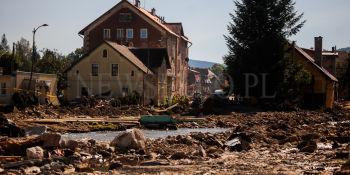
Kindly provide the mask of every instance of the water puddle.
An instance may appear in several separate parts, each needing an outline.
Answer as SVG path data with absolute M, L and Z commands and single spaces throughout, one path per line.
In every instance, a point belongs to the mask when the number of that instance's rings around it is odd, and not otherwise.
M 350 120 L 346 120 L 348 121 L 334 122 L 329 122 L 329 124 L 334 125 L 332 126 L 339 124 L 346 124 L 350 123 Z
M 230 130 L 230 128 L 198 128 L 194 129 L 184 128 L 180 128 L 176 130 L 141 130 L 141 131 L 145 136 L 146 138 L 154 140 L 157 139 L 163 139 L 169 136 L 173 136 L 184 135 L 188 134 L 192 132 L 213 133 L 217 133 L 224 132 Z M 102 131 L 100 132 L 78 133 L 70 133 L 62 135 L 63 140 L 69 140 L 67 139 L 86 141 L 90 139 L 93 139 L 97 141 L 104 142 L 109 142 L 112 140 L 119 134 L 124 131 L 108 131 L 106 132 Z
M 317 143 L 317 145 L 318 149 L 327 150 L 333 149 L 332 148 L 332 144 L 330 143 Z

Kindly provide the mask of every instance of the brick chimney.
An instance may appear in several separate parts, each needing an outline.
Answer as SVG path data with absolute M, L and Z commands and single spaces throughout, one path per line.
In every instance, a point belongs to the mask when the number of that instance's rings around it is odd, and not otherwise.
M 322 60 L 323 62 L 322 53 L 322 39 L 323 39 L 320 35 L 319 37 L 315 37 L 315 60 L 316 64 L 317 64 L 322 67 Z
M 136 7 L 140 7 L 141 2 L 139 1 L 141 0 L 136 0 L 135 5 Z
M 154 8 L 151 9 L 151 13 L 154 17 L 156 14 L 156 9 Z

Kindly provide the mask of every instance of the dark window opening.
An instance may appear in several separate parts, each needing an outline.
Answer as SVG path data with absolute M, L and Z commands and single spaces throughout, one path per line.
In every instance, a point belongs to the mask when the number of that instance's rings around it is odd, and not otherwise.
M 119 21 L 122 22 L 130 22 L 131 20 L 131 14 L 129 13 L 120 13 Z
M 92 64 L 92 76 L 98 76 L 98 64 Z
M 84 97 L 82 96 L 88 97 L 89 96 L 88 91 L 89 90 L 85 87 L 82 87 L 81 90 L 81 96 Z
M 131 76 L 134 76 L 134 71 L 131 71 Z
M 76 74 L 79 74 L 79 70 L 78 71 L 77 69 Z
M 124 97 L 125 96 L 129 93 L 129 89 L 127 87 L 123 87 L 122 89 L 122 93 Z
M 118 64 L 112 64 L 112 76 L 118 76 Z
M 108 54 L 107 50 L 105 48 L 103 51 L 103 58 L 107 58 Z

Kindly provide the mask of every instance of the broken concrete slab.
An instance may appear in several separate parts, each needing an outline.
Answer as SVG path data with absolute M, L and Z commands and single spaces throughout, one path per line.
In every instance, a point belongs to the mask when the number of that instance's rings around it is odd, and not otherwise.
M 245 151 L 250 149 L 250 145 L 249 144 L 251 141 L 250 137 L 249 137 L 244 133 L 239 133 L 237 134 L 232 134 L 229 139 L 230 140 L 225 143 L 225 145 L 228 149 L 229 148 L 230 151 L 239 151 L 237 152 Z

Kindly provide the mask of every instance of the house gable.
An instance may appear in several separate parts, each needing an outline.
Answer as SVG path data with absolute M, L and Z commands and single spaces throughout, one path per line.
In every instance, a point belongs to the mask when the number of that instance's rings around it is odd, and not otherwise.
M 296 45 L 294 45 L 295 50 L 299 53 L 302 58 L 304 58 L 305 61 L 311 64 L 314 68 L 316 70 L 320 73 L 321 73 L 321 75 L 330 80 L 333 81 L 337 82 L 338 81 L 336 77 L 335 77 L 325 69 L 316 64 L 315 60 L 302 49 Z M 293 44 L 292 42 L 288 40 L 289 46 L 290 44 L 293 48 Z
M 90 62 L 92 63 L 93 61 L 97 62 L 102 59 L 106 59 L 102 57 L 102 52 L 101 48 L 109 48 L 108 54 L 108 58 L 109 57 L 114 54 L 117 54 L 118 57 L 123 58 L 128 62 L 144 73 L 151 74 L 153 74 L 151 70 L 146 67 L 135 55 L 133 55 L 131 51 L 129 51 L 127 47 L 119 45 L 115 43 L 106 41 L 103 41 L 99 46 L 92 50 L 77 61 L 72 64 L 69 68 L 64 71 L 68 72 L 72 69 L 78 64 L 88 58 L 90 58 Z
M 158 30 L 163 33 L 168 32 L 172 34 L 177 36 L 177 35 L 160 22 L 157 18 L 150 14 L 147 10 L 137 7 L 133 4 L 130 2 L 126 0 L 122 0 L 122 1 L 98 18 L 93 22 L 89 24 L 89 25 L 79 32 L 79 34 L 84 35 L 89 34 L 91 30 L 92 30 L 107 20 L 112 17 L 117 13 L 124 8 L 126 8 L 130 10 L 135 14 L 142 18 L 143 19 L 148 23 Z

